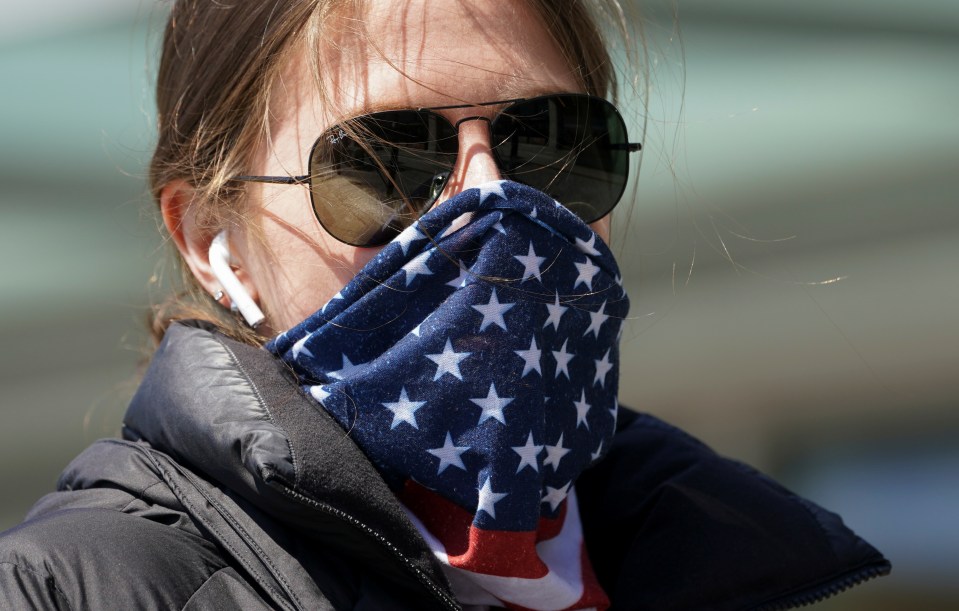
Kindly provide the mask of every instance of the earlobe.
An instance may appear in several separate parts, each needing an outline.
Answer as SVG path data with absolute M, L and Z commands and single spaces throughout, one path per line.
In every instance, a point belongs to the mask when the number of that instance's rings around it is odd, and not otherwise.
M 256 319 L 254 308 L 259 311 L 255 303 L 257 295 L 248 275 L 241 269 L 233 270 L 237 262 L 231 260 L 225 232 L 220 232 L 223 236 L 219 252 L 220 269 L 218 274 L 211 262 L 211 248 L 217 233 L 199 223 L 193 206 L 196 193 L 192 186 L 182 180 L 175 180 L 164 186 L 160 193 L 160 206 L 164 224 L 191 272 L 205 291 L 212 296 L 224 291 L 237 307 L 247 307 L 247 312 Z M 231 282 L 229 275 L 236 284 L 227 287 Z M 262 321 L 262 312 L 258 317 Z

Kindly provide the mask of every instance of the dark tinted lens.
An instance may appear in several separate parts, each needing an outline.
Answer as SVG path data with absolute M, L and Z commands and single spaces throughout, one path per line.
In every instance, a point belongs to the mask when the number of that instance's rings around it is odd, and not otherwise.
M 587 222 L 595 221 L 609 213 L 618 202 L 625 188 L 628 175 L 627 135 L 624 122 L 614 106 L 605 100 L 585 95 L 550 95 L 523 101 L 509 107 L 495 119 L 492 125 L 492 140 L 496 157 L 505 176 L 545 192 L 559 201 Z
M 455 161 L 457 142 L 454 127 L 441 116 L 427 111 L 400 110 L 375 113 L 352 120 L 325 133 L 314 147 L 310 162 L 312 200 L 316 216 L 327 231 L 337 239 L 356 246 L 370 246 L 386 243 L 420 216 L 441 193 Z

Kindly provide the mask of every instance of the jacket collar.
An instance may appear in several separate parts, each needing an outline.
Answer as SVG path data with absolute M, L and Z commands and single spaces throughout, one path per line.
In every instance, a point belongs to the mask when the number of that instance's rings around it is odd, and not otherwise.
M 267 351 L 230 340 L 202 323 L 174 324 L 168 330 L 124 418 L 124 438 L 147 442 L 153 447 L 235 493 L 276 520 L 351 557 L 360 558 L 395 583 L 410 587 L 410 575 L 449 607 L 456 608 L 439 564 L 375 468 L 330 416 L 302 392 L 287 368 Z

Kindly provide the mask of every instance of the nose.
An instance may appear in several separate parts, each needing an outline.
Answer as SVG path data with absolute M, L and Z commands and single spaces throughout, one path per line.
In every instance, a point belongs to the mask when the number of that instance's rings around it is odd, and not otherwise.
M 463 191 L 487 182 L 500 180 L 502 177 L 492 150 L 490 118 L 482 116 L 472 116 L 461 119 L 455 123 L 458 135 L 458 149 L 456 163 L 441 197 L 437 201 L 437 205 Z

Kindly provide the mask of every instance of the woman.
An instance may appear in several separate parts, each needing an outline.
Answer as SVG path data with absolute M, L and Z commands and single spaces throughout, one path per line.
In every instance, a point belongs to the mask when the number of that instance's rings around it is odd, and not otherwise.
M 651 417 L 617 411 L 618 331 L 629 307 L 609 248 L 609 214 L 624 190 L 632 143 L 615 108 L 603 100 L 614 84 L 598 19 L 617 14 L 594 3 L 533 0 L 312 2 L 288 0 L 236 6 L 190 0 L 176 2 L 168 24 L 158 80 L 159 137 L 151 181 L 166 226 L 202 298 L 190 307 L 179 301 L 156 317 L 160 346 L 125 418 L 123 439 L 97 442 L 69 466 L 58 485 L 0 545 L 0 585 L 13 607 L 120 608 L 544 609 L 789 608 L 821 598 L 890 569 L 884 558 L 830 514 Z

